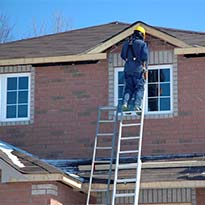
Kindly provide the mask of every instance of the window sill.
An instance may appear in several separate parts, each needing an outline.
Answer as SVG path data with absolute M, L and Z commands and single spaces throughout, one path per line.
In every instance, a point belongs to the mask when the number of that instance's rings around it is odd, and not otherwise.
M 33 120 L 29 119 L 31 120 L 24 120 L 10 121 L 2 121 L 0 122 L 0 126 L 8 126 L 23 125 L 28 125 L 33 123 Z
M 168 112 L 170 113 L 145 113 L 145 119 L 158 119 L 173 118 L 175 115 L 176 117 L 176 114 L 172 112 Z

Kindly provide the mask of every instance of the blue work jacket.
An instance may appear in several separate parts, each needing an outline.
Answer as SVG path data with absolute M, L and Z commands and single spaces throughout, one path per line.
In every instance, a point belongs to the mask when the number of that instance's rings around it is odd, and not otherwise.
M 148 55 L 148 51 L 147 44 L 142 40 L 138 38 L 134 37 L 133 36 L 132 40 L 127 40 L 123 45 L 121 52 L 121 57 L 125 62 L 125 66 L 124 71 L 129 73 L 140 72 L 142 71 L 143 67 L 143 63 L 147 61 Z

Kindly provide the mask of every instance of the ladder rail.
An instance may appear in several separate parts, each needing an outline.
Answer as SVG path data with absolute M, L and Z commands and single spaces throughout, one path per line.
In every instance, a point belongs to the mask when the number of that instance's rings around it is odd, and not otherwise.
M 98 111 L 98 116 L 97 121 L 96 132 L 94 144 L 93 153 L 92 163 L 91 168 L 91 172 L 89 182 L 88 193 L 87 198 L 86 205 L 89 205 L 91 190 L 93 177 L 95 162 L 96 153 L 97 141 L 97 135 L 99 132 L 99 121 L 101 117 L 101 113 L 99 108 Z
M 125 124 L 123 122 L 123 112 L 121 112 L 121 117 L 119 130 L 118 137 L 117 151 L 116 160 L 116 164 L 115 171 L 113 188 L 112 205 L 115 205 L 115 201 L 117 197 L 134 197 L 133 205 L 138 205 L 139 195 L 140 186 L 141 172 L 141 160 L 142 142 L 143 132 L 144 122 L 144 118 L 146 102 L 146 98 L 147 88 L 146 83 L 145 81 L 143 98 L 142 105 L 142 109 L 139 123 L 135 123 Z M 136 136 L 138 137 L 131 137 L 130 140 L 138 139 L 137 146 L 136 150 L 134 151 L 138 154 L 136 155 L 137 163 L 136 170 L 136 174 L 134 179 L 119 179 L 118 172 L 119 172 L 120 164 L 120 153 L 132 153 L 134 150 L 121 151 L 121 144 L 124 139 L 129 139 L 129 137 L 125 137 L 123 140 L 122 133 L 122 129 L 125 127 L 131 127 L 133 126 L 140 126 L 139 129 L 139 135 Z M 122 182 L 124 181 L 130 181 L 135 182 L 135 189 L 133 193 L 131 194 L 128 193 L 120 194 L 117 193 L 117 183 Z
M 93 176 L 98 176 L 94 174 L 95 168 L 95 163 L 100 163 L 105 161 L 98 161 L 96 158 L 97 154 L 97 150 L 109 150 L 107 149 L 111 150 L 111 154 L 109 158 L 110 158 L 109 162 L 107 161 L 109 165 L 108 175 L 107 182 L 107 188 L 102 192 L 106 192 L 106 204 L 110 204 L 110 186 L 112 174 L 112 168 L 115 151 L 114 146 L 115 148 L 115 143 L 117 131 L 118 115 L 118 107 L 104 106 L 99 106 L 98 109 L 98 113 L 97 122 L 95 139 L 94 144 L 92 162 L 90 176 L 89 183 L 88 192 L 87 196 L 86 205 L 90 205 L 90 202 L 91 192 L 100 192 L 103 190 L 93 189 L 92 190 Z M 111 133 L 99 133 L 100 129 L 100 125 L 103 123 L 107 123 L 105 124 L 112 123 L 113 123 L 114 127 L 113 128 L 113 132 Z M 111 140 L 111 147 L 105 147 L 98 146 L 98 138 L 104 137 L 103 136 L 107 138 L 108 137 L 112 137 Z M 109 117 L 109 112 L 113 112 L 113 120 L 101 120 L 101 113 L 104 112 L 108 112 L 108 119 Z
M 119 167 L 119 154 L 121 145 L 120 141 L 121 143 L 122 128 L 122 121 L 123 117 L 121 116 L 119 131 L 118 136 L 117 152 L 115 167 L 114 181 L 113 188 L 112 204 L 113 205 L 115 205 L 115 197 L 117 184 L 117 180 Z
M 141 120 L 140 133 L 139 143 L 138 146 L 139 144 L 138 155 L 138 164 L 136 174 L 136 178 L 137 180 L 136 179 L 135 192 L 135 196 L 134 205 L 138 205 L 139 197 L 140 186 L 141 174 L 141 157 L 142 143 L 143 133 L 144 123 L 144 119 L 146 98 L 147 88 L 146 84 L 145 82 L 145 87 L 143 99 L 142 108 L 141 118 L 140 122 Z
M 117 131 L 117 129 L 118 115 L 119 107 L 117 107 L 117 111 L 115 112 L 115 116 L 114 131 L 112 139 L 112 146 L 111 157 L 109 169 L 108 181 L 107 192 L 106 203 L 107 205 L 110 204 L 110 188 L 112 173 L 112 167 L 115 151 L 114 146 L 115 148 L 115 143 Z

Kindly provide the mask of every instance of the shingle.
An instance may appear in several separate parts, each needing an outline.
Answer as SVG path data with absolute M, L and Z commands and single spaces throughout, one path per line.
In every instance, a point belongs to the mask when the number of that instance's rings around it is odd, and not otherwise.
M 107 39 L 118 33 L 122 30 L 128 26 L 128 24 L 121 23 L 117 22 L 102 25 L 90 27 L 56 34 L 50 35 L 34 38 L 23 40 L 8 43 L 0 45 L 0 59 L 18 58 L 31 57 L 45 57 L 54 56 L 73 55 L 82 53 L 89 49 L 90 49 L 101 43 Z
M 32 155 L 31 154 L 24 151 L 2 141 L 0 141 L 0 158 L 2 159 L 20 172 L 23 173 L 27 174 L 46 173 L 62 173 L 61 171 L 45 162 Z
M 178 39 L 185 42 L 185 43 L 189 44 L 193 46 L 205 46 L 205 32 L 200 32 L 190 31 L 177 29 L 167 28 L 157 27 L 155 28 L 177 38 Z
M 138 22 L 136 22 L 132 25 L 124 23 L 118 22 L 113 22 L 111 23 L 95 26 L 74 30 L 69 31 L 56 34 L 49 35 L 28 39 L 12 42 L 0 45 L 0 59 L 23 58 L 48 57 L 53 56 L 75 55 L 83 53 L 93 48 L 123 31 Z M 161 31 L 178 39 L 184 42 L 193 46 L 205 46 L 205 32 L 198 32 L 167 28 L 157 27 L 151 26 L 151 27 Z M 143 23 L 142 21 L 138 23 Z

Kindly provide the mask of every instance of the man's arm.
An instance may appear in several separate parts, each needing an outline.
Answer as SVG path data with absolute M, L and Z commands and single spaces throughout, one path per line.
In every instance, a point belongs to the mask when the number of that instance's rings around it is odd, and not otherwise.
M 127 42 L 126 40 L 125 43 L 123 45 L 121 52 L 121 57 L 125 62 L 127 57 L 127 52 L 129 44 L 128 40 Z

